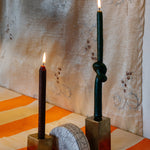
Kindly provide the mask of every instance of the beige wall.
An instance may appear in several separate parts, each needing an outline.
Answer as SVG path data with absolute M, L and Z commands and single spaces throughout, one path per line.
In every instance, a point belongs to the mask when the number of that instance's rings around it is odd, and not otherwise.
M 47 99 L 48 101 L 57 105 L 82 114 L 91 114 L 93 111 L 93 90 L 95 74 L 92 68 L 92 64 L 95 62 L 96 52 L 96 44 L 95 29 L 96 20 L 94 19 L 96 16 L 96 4 L 90 1 L 85 2 L 83 1 L 64 0 L 60 1 L 44 0 L 36 0 L 32 1 L 28 0 L 14 0 L 16 1 L 6 0 L 3 5 L 3 12 L 2 25 L 3 23 L 2 33 L 3 37 L 2 42 L 2 46 L 0 52 L 1 57 L 0 58 L 0 83 L 1 85 L 27 95 L 35 97 L 38 97 L 38 72 L 39 68 L 42 63 L 42 55 L 45 50 L 47 54 L 47 60 L 46 64 L 47 72 Z

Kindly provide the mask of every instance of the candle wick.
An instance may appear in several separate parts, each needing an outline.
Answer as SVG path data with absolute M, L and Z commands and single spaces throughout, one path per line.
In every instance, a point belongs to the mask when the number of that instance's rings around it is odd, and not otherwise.
M 45 65 L 43 62 L 43 67 Z
M 101 9 L 102 8 L 98 8 L 99 12 Z

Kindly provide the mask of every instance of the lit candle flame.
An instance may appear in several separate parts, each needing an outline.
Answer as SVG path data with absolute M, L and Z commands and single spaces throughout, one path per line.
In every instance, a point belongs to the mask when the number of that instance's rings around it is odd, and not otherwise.
M 46 53 L 44 51 L 43 58 L 43 62 L 42 60 L 43 64 L 44 65 L 46 61 Z
M 100 10 L 101 6 L 101 0 L 98 0 L 98 7 Z

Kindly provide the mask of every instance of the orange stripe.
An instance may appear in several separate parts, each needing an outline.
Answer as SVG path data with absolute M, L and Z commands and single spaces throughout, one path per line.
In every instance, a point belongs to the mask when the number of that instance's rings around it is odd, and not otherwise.
M 127 149 L 128 150 L 150 150 L 150 139 L 145 139 L 147 138 L 144 139 L 140 142 L 133 146 Z
M 81 129 L 85 135 L 85 126 L 81 128 Z
M 117 127 L 111 126 L 111 134 L 115 129 L 116 131 Z
M 24 131 L 29 130 L 33 128 L 39 127 L 38 126 L 38 114 L 34 114 L 36 115 L 32 115 L 28 117 L 18 120 L 14 121 L 13 122 L 2 125 L 0 125 L 0 138 L 5 137 L 11 136 L 15 134 L 17 134 Z M 49 123 L 60 119 L 65 116 L 69 115 L 71 112 L 56 106 L 55 106 L 50 109 L 46 111 L 46 123 Z
M 12 99 L 1 101 L 0 102 L 0 111 L 4 111 L 15 108 L 22 106 L 24 106 L 29 104 L 33 102 L 34 100 L 35 102 L 35 99 L 28 96 L 23 95 Z

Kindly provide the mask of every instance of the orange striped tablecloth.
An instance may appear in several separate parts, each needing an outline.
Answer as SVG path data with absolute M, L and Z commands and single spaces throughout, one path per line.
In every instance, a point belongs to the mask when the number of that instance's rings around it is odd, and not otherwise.
M 35 99 L 27 96 L 21 95 L 17 93 L 7 89 L 0 87 L 0 150 L 26 150 L 27 142 L 27 137 L 28 135 L 33 133 L 37 133 L 38 119 L 38 101 Z M 84 133 L 85 133 L 85 117 L 80 115 L 50 104 L 46 104 L 46 133 L 49 134 L 49 133 L 53 128 L 66 123 L 72 123 L 76 125 L 81 128 Z M 115 127 L 111 126 L 111 149 L 114 150 L 150 150 L 150 140 L 133 134 L 119 129 Z

